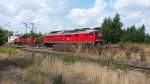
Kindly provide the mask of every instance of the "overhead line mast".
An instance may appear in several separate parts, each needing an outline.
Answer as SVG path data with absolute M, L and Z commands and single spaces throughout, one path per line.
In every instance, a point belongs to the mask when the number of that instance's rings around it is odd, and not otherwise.
M 23 23 L 25 26 L 25 33 L 27 34 L 28 23 L 27 25 L 27 23 Z

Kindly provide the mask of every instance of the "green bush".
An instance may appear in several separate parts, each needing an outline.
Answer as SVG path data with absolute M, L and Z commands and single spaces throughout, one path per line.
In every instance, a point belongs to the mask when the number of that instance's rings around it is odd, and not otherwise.
M 111 67 L 113 69 L 123 69 L 127 68 L 127 61 L 123 59 L 115 59 L 110 56 L 104 54 L 100 57 L 101 65 L 105 65 Z
M 19 58 L 21 57 L 17 58 L 19 57 L 15 58 L 14 58 L 10 60 L 13 64 L 14 66 L 22 68 L 25 68 L 34 64 L 34 59 L 31 57 L 26 56 L 24 57 Z
M 25 77 L 25 80 L 30 84 L 44 84 L 42 82 L 42 78 L 40 74 L 36 73 L 29 73 L 31 74 L 27 74 Z
M 59 75 L 54 76 L 53 80 L 53 84 L 63 84 L 63 75 L 61 74 L 57 74 Z
M 8 31 L 2 28 L 0 28 L 0 45 L 1 45 L 7 42 L 7 37 Z
M 126 61 L 122 59 L 116 59 L 118 60 L 113 60 L 112 63 L 112 68 L 115 69 L 123 69 L 127 68 L 127 61 Z
M 63 62 L 68 63 L 74 63 L 78 60 L 77 56 L 76 56 L 73 54 L 68 53 L 64 53 L 63 56 Z
M 16 55 L 17 54 L 17 50 L 14 48 L 2 47 L 0 47 L 0 53 L 2 53 L 12 55 Z

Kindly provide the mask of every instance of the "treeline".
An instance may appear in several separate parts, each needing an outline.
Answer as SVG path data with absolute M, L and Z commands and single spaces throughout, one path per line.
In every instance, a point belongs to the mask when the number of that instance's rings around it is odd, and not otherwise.
M 121 21 L 120 16 L 121 15 L 117 14 L 112 18 L 108 17 L 105 17 L 100 27 L 100 32 L 102 33 L 103 37 L 105 43 L 117 43 L 121 42 L 126 43 L 150 43 L 150 35 L 145 33 L 145 27 L 146 26 L 142 25 L 139 27 L 134 26 L 134 25 L 130 27 L 126 28 L 123 27 L 123 23 Z M 1 45 L 7 42 L 8 32 L 9 31 L 2 29 L 4 28 L 0 28 L 0 45 Z M 37 37 L 40 41 L 42 43 L 43 36 L 44 36 L 43 34 L 39 33 L 38 34 L 31 31 L 30 33 L 25 34 L 22 36 L 21 36 L 22 38 Z
M 102 33 L 103 37 L 105 43 L 117 43 L 121 42 L 126 43 L 150 43 L 150 35 L 145 33 L 145 27 L 146 26 L 142 25 L 139 27 L 134 26 L 134 25 L 130 27 L 126 28 L 123 28 L 123 24 L 120 19 L 120 15 L 118 14 L 117 14 L 112 18 L 108 17 L 104 18 L 104 19 L 101 26 L 100 31 Z
M 31 31 L 30 32 L 30 33 L 25 34 L 20 37 L 23 38 L 31 38 L 32 37 L 33 38 L 34 37 L 38 39 L 39 43 L 42 43 L 44 35 L 41 33 L 35 33 Z
M 0 45 L 1 45 L 5 44 L 8 40 L 8 32 L 9 32 L 9 36 L 12 36 L 13 34 L 14 33 L 7 31 L 9 30 L 6 30 L 2 28 L 0 28 Z M 34 37 L 38 39 L 39 43 L 42 43 L 44 35 L 41 33 L 35 33 L 31 31 L 30 33 L 25 34 L 19 37 L 22 38 L 27 38 Z
M 7 42 L 7 37 L 8 31 L 3 29 L 4 28 L 0 28 L 0 45 L 5 44 L 3 43 Z

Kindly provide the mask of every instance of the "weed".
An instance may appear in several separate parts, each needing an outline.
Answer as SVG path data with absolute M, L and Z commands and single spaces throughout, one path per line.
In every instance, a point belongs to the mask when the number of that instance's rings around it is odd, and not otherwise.
M 101 65 L 105 65 L 110 67 L 114 69 L 123 69 L 127 68 L 127 65 L 126 67 L 127 63 L 125 60 L 121 59 L 113 59 L 112 57 L 105 54 L 104 54 L 100 57 Z
M 109 67 L 111 60 L 112 62 L 112 57 L 107 55 L 104 53 L 103 53 L 100 58 L 101 64 L 102 65 L 108 65 Z
M 140 51 L 140 50 L 143 48 L 138 45 L 134 44 L 135 45 L 131 45 L 129 46 L 129 50 L 136 53 Z
M 14 48 L 2 47 L 0 47 L 0 53 L 8 54 L 9 56 L 16 55 L 17 54 L 17 50 Z
M 25 81 L 28 82 L 30 83 L 28 84 L 44 84 L 42 82 L 42 78 L 40 74 L 32 72 L 32 73 L 26 75 L 25 77 Z
M 125 55 L 128 60 L 132 59 L 131 58 L 131 52 L 132 51 L 129 50 L 125 51 Z
M 112 61 L 112 65 L 111 65 L 113 69 L 123 69 L 127 68 L 127 61 L 126 61 L 122 59 L 116 59 L 118 60 L 114 60 Z
M 64 53 L 63 56 L 63 62 L 68 63 L 74 63 L 78 60 L 77 56 L 76 56 L 73 54 L 68 53 Z
M 61 74 L 57 74 L 59 75 L 54 76 L 53 80 L 53 84 L 63 84 L 63 75 Z
M 145 49 L 141 49 L 140 55 L 141 59 L 141 61 L 145 61 L 146 59 L 145 53 L 144 50 Z
M 14 66 L 22 68 L 25 68 L 33 64 L 33 59 L 30 57 L 23 57 L 21 58 L 11 59 L 11 63 L 12 62 Z

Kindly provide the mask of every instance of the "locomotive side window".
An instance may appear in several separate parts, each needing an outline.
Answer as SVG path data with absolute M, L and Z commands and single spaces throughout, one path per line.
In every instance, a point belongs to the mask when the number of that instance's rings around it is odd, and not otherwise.
M 99 32 L 97 32 L 99 31 L 95 32 L 96 36 L 99 36 Z
M 71 37 L 71 35 L 66 35 L 66 37 Z
M 92 32 L 88 34 L 91 36 L 95 36 L 96 35 Z
M 75 37 L 78 37 L 78 34 L 75 34 Z

